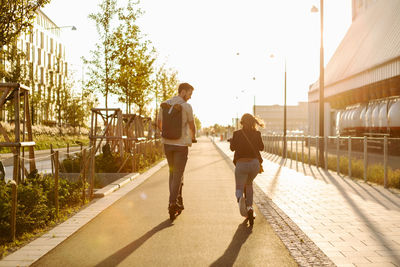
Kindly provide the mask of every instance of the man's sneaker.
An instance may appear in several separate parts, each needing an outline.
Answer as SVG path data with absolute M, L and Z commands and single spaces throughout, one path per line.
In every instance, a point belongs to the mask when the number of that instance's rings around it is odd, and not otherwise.
M 179 196 L 178 196 L 177 203 L 180 207 L 182 211 L 183 209 L 184 211 L 183 198 Z
M 249 221 L 249 224 L 252 225 L 254 224 L 254 211 L 252 207 L 247 207 L 248 211 L 247 212 L 247 217 Z
M 239 199 L 238 206 L 239 204 L 239 209 L 241 216 L 246 217 L 247 215 L 246 203 L 246 199 L 244 197 L 240 197 Z
M 168 209 L 170 217 L 170 220 L 172 221 L 177 217 L 175 216 L 180 215 L 183 209 L 183 207 L 177 203 L 175 204 L 169 204 Z
M 174 221 L 176 217 L 176 210 L 175 205 L 171 204 L 169 204 L 168 208 L 169 216 L 171 221 Z

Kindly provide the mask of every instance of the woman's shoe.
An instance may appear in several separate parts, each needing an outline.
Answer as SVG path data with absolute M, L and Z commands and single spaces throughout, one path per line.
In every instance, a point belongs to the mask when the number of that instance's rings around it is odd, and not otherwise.
M 239 204 L 239 209 L 241 216 L 246 217 L 247 215 L 246 203 L 246 199 L 244 197 L 240 197 L 239 199 L 238 206 Z

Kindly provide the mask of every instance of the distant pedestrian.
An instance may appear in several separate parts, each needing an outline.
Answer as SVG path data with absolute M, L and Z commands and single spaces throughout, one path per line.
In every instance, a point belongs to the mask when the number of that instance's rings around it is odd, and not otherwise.
M 194 89 L 189 83 L 181 83 L 178 88 L 178 95 L 171 98 L 165 101 L 161 104 L 160 113 L 158 120 L 158 126 L 161 131 L 162 141 L 164 145 L 164 150 L 169 166 L 169 203 L 168 207 L 170 219 L 174 220 L 177 214 L 180 214 L 184 208 L 182 195 L 183 177 L 184 170 L 187 162 L 188 154 L 188 148 L 196 141 L 195 134 L 196 132 L 192 107 L 187 102 L 191 97 Z
M 248 218 L 250 225 L 253 225 L 254 220 L 253 199 L 253 181 L 259 172 L 262 171 L 262 158 L 260 152 L 265 148 L 261 138 L 261 133 L 256 128 L 257 125 L 263 127 L 263 122 L 250 114 L 246 113 L 242 117 L 240 122 L 243 128 L 234 132 L 233 136 L 230 140 L 230 149 L 235 152 L 233 161 L 235 165 L 236 197 L 239 204 L 239 210 L 242 204 L 241 214 Z M 246 209 L 243 212 L 244 201 Z M 243 195 L 245 192 L 245 198 Z

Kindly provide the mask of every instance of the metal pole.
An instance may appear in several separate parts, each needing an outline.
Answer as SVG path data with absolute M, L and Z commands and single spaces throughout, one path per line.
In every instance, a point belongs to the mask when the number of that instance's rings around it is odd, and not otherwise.
M 290 158 L 293 159 L 293 138 L 292 137 L 288 137 L 290 138 Z
M 308 165 L 311 165 L 311 161 L 310 157 L 311 155 L 311 150 L 310 152 L 311 148 L 311 136 L 308 136 L 308 140 L 309 138 L 308 143 Z
M 349 136 L 348 139 L 348 175 L 350 179 L 352 176 L 352 172 L 351 157 L 351 148 L 352 150 L 351 143 L 351 136 Z
M 323 37 L 323 12 L 324 14 L 323 5 L 323 0 L 320 0 L 320 17 L 321 25 L 320 33 L 321 31 L 320 40 L 320 69 L 319 90 L 319 135 L 320 137 L 324 137 L 324 58 Z M 323 144 L 320 144 L 320 156 L 319 158 L 321 166 L 325 165 L 324 164 L 324 148 Z M 318 158 L 315 160 L 318 161 Z
M 388 140 L 387 136 L 384 136 L 384 187 L 387 188 L 388 186 Z
M 328 136 L 325 136 L 324 139 L 324 144 L 325 160 L 325 170 L 329 169 L 328 168 Z
M 285 156 L 283 157 L 287 158 L 288 154 L 287 147 L 287 136 L 285 136 L 284 139 L 285 152 Z
M 316 136 L 316 167 L 319 168 L 319 163 L 320 165 L 319 158 L 319 145 L 320 144 L 319 140 L 320 142 L 319 138 L 320 140 L 319 136 Z
M 297 140 L 298 138 L 296 134 L 295 144 L 296 142 L 296 165 L 297 163 L 297 150 L 298 152 L 297 145 Z
M 367 165 L 368 159 L 367 148 L 368 150 L 367 145 L 367 136 L 364 136 L 363 142 L 364 148 L 364 181 L 367 182 Z
M 285 59 L 285 66 L 284 83 L 284 126 L 283 133 L 284 137 L 283 152 L 284 158 L 287 158 L 287 145 L 286 141 L 287 129 L 287 108 L 286 104 L 287 86 L 287 78 L 286 61 L 286 57 Z
M 337 162 L 337 173 L 339 176 L 340 172 L 340 153 L 339 155 L 340 151 L 340 136 L 337 136 L 336 140 L 337 140 L 336 148 Z
M 302 155 L 302 163 L 304 163 L 304 136 L 301 137 L 301 141 L 302 153 L 301 151 Z

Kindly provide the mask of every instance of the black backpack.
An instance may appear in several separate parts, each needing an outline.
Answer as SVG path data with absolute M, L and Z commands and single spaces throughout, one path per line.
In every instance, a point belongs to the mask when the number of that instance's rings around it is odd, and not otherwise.
M 162 137 L 166 138 L 167 139 L 178 139 L 181 137 L 182 131 L 182 106 L 179 104 L 171 105 L 167 103 L 163 103 L 161 104 L 162 112 Z

